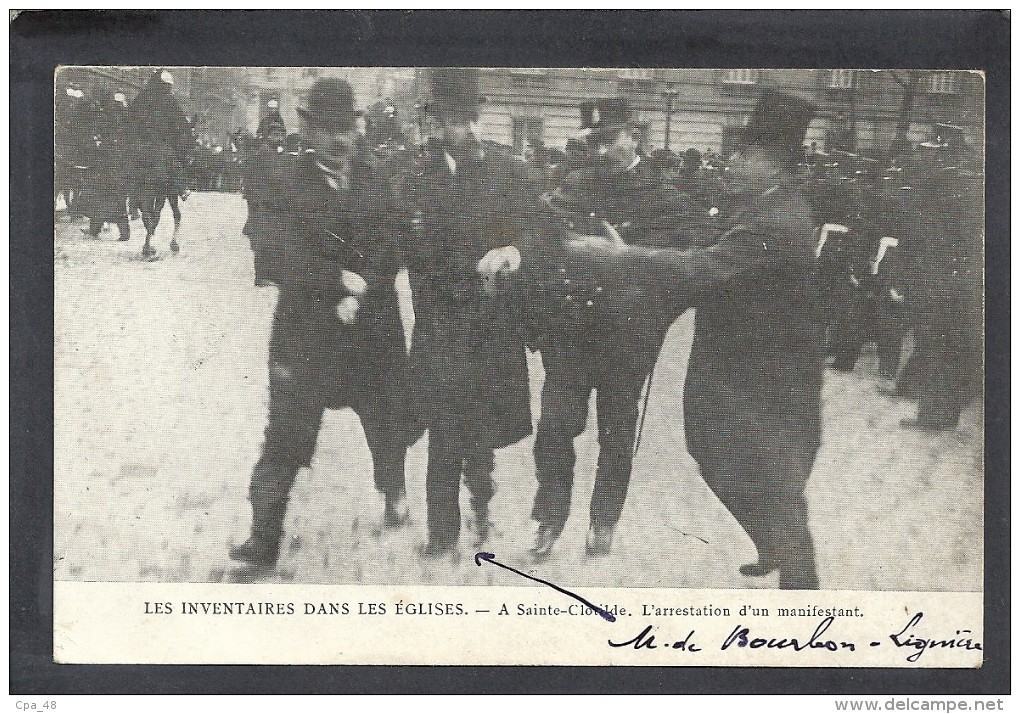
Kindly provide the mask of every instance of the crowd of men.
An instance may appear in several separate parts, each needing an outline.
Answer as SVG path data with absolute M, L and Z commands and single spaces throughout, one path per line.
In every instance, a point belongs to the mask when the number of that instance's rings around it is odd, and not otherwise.
M 266 117 L 266 144 L 246 171 L 247 223 L 259 283 L 280 286 L 270 345 L 270 409 L 262 457 L 254 469 L 249 494 L 253 512 L 252 535 L 229 555 L 258 568 L 276 564 L 290 489 L 300 469 L 310 463 L 324 409 L 350 407 L 359 414 L 371 453 L 386 527 L 399 528 L 408 520 L 404 475 L 405 449 L 429 430 L 426 488 L 428 536 L 419 553 L 431 559 L 456 551 L 462 525 L 459 501 L 462 479 L 469 493 L 472 547 L 483 547 L 489 534 L 494 452 L 535 432 L 534 560 L 549 557 L 568 519 L 575 474 L 574 440 L 586 427 L 590 394 L 596 393 L 599 454 L 590 506 L 586 556 L 606 556 L 625 503 L 639 431 L 641 401 L 669 326 L 686 308 L 697 307 L 695 335 L 686 378 L 683 415 L 688 449 L 701 466 L 701 475 L 757 545 L 758 561 L 739 568 L 748 577 L 779 570 L 782 588 L 818 587 L 804 492 L 821 438 L 820 397 L 827 346 L 837 369 L 852 369 L 866 340 L 878 340 L 884 375 L 900 378 L 892 392 L 920 397 L 917 428 L 951 429 L 974 388 L 974 359 L 980 357 L 981 231 L 979 176 L 968 176 L 959 147 L 937 137 L 930 162 L 895 174 L 841 170 L 837 181 L 823 174 L 839 161 L 804 160 L 803 137 L 816 108 L 800 98 L 766 90 L 725 173 L 695 152 L 641 154 L 625 100 L 603 99 L 582 104 L 580 134 L 558 153 L 535 143 L 525 159 L 472 133 L 480 101 L 476 71 L 435 69 L 423 111 L 424 146 L 392 150 L 398 135 L 372 128 L 392 126 L 392 106 L 375 107 L 375 120 L 360 134 L 351 87 L 339 79 L 319 79 L 301 110 L 302 139 L 285 150 L 286 129 L 278 114 Z M 415 314 L 410 355 L 406 355 L 393 278 L 402 266 L 409 271 Z M 532 415 L 526 349 L 540 350 L 545 372 L 540 414 Z M 908 325 L 915 332 L 914 358 L 900 369 L 901 342 Z M 885 200 L 877 214 L 865 210 L 863 198 Z
M 847 152 L 829 155 L 802 143 L 816 107 L 801 98 L 765 90 L 734 154 L 727 162 L 695 150 L 642 152 L 626 101 L 602 98 L 582 104 L 580 133 L 560 152 L 532 142 L 524 157 L 472 133 L 482 99 L 475 69 L 433 70 L 427 100 L 420 105 L 421 147 L 406 142 L 393 106 L 385 101 L 358 113 L 350 85 L 333 77 L 316 81 L 299 111 L 302 132 L 290 132 L 273 101 L 254 136 L 235 136 L 245 155 L 241 172 L 257 284 L 279 286 L 269 350 L 270 404 L 262 454 L 251 476 L 252 529 L 248 540 L 230 550 L 231 558 L 257 568 L 273 567 L 278 558 L 289 494 L 300 469 L 310 464 L 325 409 L 351 408 L 360 416 L 383 504 L 383 525 L 398 529 L 408 522 L 404 464 L 407 449 L 428 430 L 426 559 L 455 553 L 461 536 L 460 481 L 469 490 L 471 547 L 481 548 L 489 537 L 495 451 L 535 434 L 534 560 L 548 558 L 568 521 L 575 476 L 574 440 L 587 425 L 590 395 L 595 391 L 599 449 L 585 550 L 587 557 L 607 556 L 627 498 L 633 459 L 641 439 L 641 419 L 666 331 L 686 308 L 698 309 L 682 404 L 687 446 L 705 481 L 756 544 L 758 560 L 739 569 L 755 577 L 778 570 L 782 588 L 819 587 L 804 492 L 821 440 L 821 391 L 827 354 L 836 370 L 853 371 L 866 342 L 876 342 L 887 396 L 919 399 L 918 416 L 904 425 L 932 432 L 955 427 L 964 406 L 982 387 L 982 177 L 969 162 L 959 128 L 939 125 L 936 137 L 887 167 Z M 90 158 L 59 149 L 74 144 L 58 126 L 58 189 L 74 186 L 73 171 L 93 164 L 108 188 L 122 179 L 103 167 L 117 164 L 120 126 L 162 142 L 173 159 L 191 138 L 172 105 L 172 76 L 158 72 L 129 107 L 120 96 L 100 112 Z M 407 268 L 416 319 L 408 354 L 393 280 Z M 545 371 L 540 413 L 532 415 L 526 355 L 539 350 Z M 87 208 L 90 219 L 115 222 L 127 236 L 124 200 L 116 206 Z M 914 353 L 901 365 L 906 334 L 913 333 Z

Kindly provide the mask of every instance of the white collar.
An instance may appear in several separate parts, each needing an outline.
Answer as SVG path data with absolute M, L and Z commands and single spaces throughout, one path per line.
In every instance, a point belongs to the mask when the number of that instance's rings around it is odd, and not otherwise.
M 339 174 L 329 167 L 316 160 L 315 165 L 322 173 L 324 179 L 331 189 L 338 191 L 349 187 L 349 178 Z
M 449 152 L 444 151 L 444 155 L 446 162 L 451 174 L 456 174 L 457 163 L 456 161 Z

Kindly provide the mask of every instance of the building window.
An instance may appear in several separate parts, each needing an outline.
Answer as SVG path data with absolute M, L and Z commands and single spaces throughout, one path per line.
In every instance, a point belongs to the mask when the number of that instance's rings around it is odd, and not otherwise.
M 638 94 L 646 94 L 652 92 L 654 89 L 653 81 L 649 79 L 625 79 L 621 78 L 618 83 L 618 94 L 622 96 L 628 96 Z
M 618 78 L 622 80 L 653 81 L 655 77 L 653 69 L 644 69 L 630 68 L 628 69 L 620 69 L 617 73 Z
M 543 70 L 532 70 L 526 71 L 512 70 L 509 78 L 511 90 L 519 93 L 536 92 L 540 92 L 546 90 L 549 84 L 548 77 Z
M 834 69 L 829 71 L 828 84 L 828 88 L 832 90 L 850 90 L 857 87 L 857 74 L 855 70 L 851 69 Z
M 760 75 L 760 71 L 756 69 L 730 69 L 725 71 L 723 79 L 723 83 L 729 85 L 756 85 L 759 81 Z
M 951 94 L 956 94 L 958 85 L 956 72 L 950 71 L 932 73 L 928 78 L 927 89 L 930 94 L 938 94 L 942 95 Z
M 722 76 L 722 93 L 726 96 L 737 98 L 749 98 L 755 95 L 756 89 L 761 78 L 761 70 L 751 69 L 731 69 L 725 71 Z

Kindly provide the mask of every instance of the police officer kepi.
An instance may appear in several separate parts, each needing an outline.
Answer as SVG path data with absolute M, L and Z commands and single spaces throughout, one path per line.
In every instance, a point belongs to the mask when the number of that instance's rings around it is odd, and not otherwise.
M 569 515 L 576 456 L 573 441 L 585 428 L 591 391 L 597 391 L 599 457 L 590 508 L 590 523 L 586 551 L 590 557 L 607 554 L 626 499 L 632 467 L 641 391 L 655 362 L 670 321 L 646 322 L 643 315 L 658 313 L 638 295 L 624 308 L 610 313 L 601 299 L 601 285 L 586 279 L 583 265 L 564 264 L 557 268 L 560 279 L 543 277 L 541 269 L 555 265 L 555 256 L 542 261 L 529 258 L 527 267 L 536 277 L 541 303 L 532 310 L 546 374 L 542 397 L 542 409 L 534 449 L 538 487 L 531 516 L 539 526 L 532 554 L 538 560 L 548 556 Z M 687 210 L 677 190 L 661 181 L 650 161 L 639 158 L 631 130 L 630 111 L 623 99 L 605 99 L 582 104 L 582 129 L 588 130 L 593 164 L 568 174 L 563 184 L 548 197 L 550 211 L 564 220 L 568 232 L 608 235 L 622 244 L 637 244 L 653 247 L 679 247 L 687 244 L 686 226 Z
M 261 220 L 250 229 L 259 231 L 275 267 L 274 275 L 281 285 L 271 335 L 269 415 L 262 455 L 253 472 L 249 494 L 254 514 L 250 539 L 230 551 L 230 558 L 258 566 L 276 564 L 290 489 L 301 467 L 310 465 L 324 410 L 350 407 L 359 415 L 373 460 L 375 487 L 385 495 L 384 526 L 398 527 L 406 522 L 408 513 L 405 497 L 404 460 L 409 437 L 404 420 L 406 351 L 394 280 L 400 265 L 396 238 L 401 226 L 388 186 L 352 151 L 356 141 L 354 98 L 350 85 L 339 79 L 321 79 L 313 85 L 301 113 L 305 126 L 304 135 L 313 151 L 296 157 L 272 177 Z
M 743 575 L 760 576 L 778 569 L 781 589 L 818 589 L 805 492 L 821 437 L 822 328 L 816 291 L 814 219 L 805 196 L 796 183 L 795 169 L 805 132 L 815 108 L 802 98 L 765 90 L 744 133 L 742 147 L 730 163 L 727 186 L 738 209 L 708 247 L 650 249 L 631 245 L 621 247 L 599 240 L 577 240 L 573 247 L 594 262 L 611 298 L 617 291 L 614 281 L 645 281 L 651 286 L 684 291 L 698 312 L 684 389 L 684 428 L 689 452 L 700 464 L 702 477 L 750 537 L 758 551 L 758 561 L 740 568 Z

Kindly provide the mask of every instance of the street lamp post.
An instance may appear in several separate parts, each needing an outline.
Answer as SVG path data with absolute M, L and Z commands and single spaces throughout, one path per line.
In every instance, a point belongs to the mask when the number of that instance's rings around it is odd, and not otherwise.
M 662 94 L 666 101 L 666 113 L 665 132 L 664 149 L 670 150 L 671 130 L 671 120 L 674 102 L 679 93 L 669 84 L 667 90 Z

